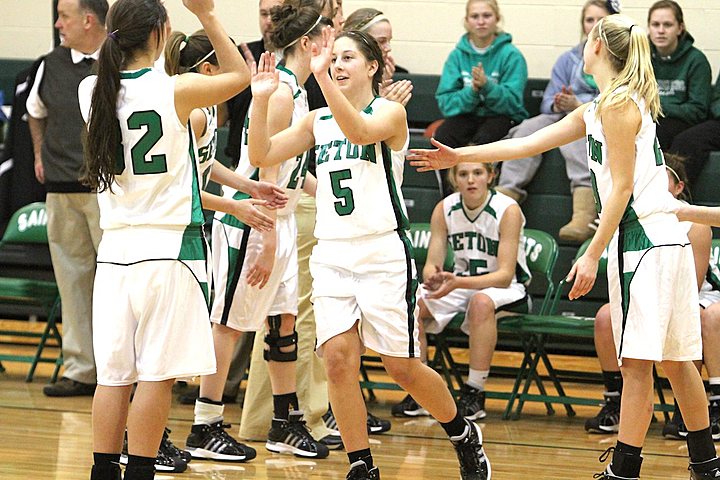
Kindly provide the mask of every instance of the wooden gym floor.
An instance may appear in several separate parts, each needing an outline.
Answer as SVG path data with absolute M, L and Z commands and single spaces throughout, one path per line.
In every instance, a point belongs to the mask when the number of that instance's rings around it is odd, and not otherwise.
M 39 367 L 33 383 L 23 382 L 29 364 L 2 362 L 7 372 L 0 374 L 0 480 L 88 480 L 91 461 L 91 397 L 49 398 L 41 394 L 52 368 L 46 364 Z M 530 478 L 537 480 L 566 480 L 589 479 L 602 469 L 597 457 L 607 448 L 615 444 L 615 436 L 588 435 L 583 430 L 584 420 L 598 412 L 596 407 L 576 407 L 577 416 L 569 419 L 560 405 L 555 416 L 548 417 L 542 404 L 528 403 L 519 421 L 505 421 L 500 418 L 506 402 L 498 400 L 487 400 L 488 417 L 481 422 L 486 452 L 490 458 L 494 480 L 510 480 Z M 427 417 L 412 419 L 390 417 L 390 406 L 404 396 L 399 392 L 380 391 L 377 402 L 369 405 L 370 411 L 384 418 L 392 418 L 392 430 L 384 434 L 371 436 L 371 447 L 384 479 L 418 480 L 459 477 L 455 454 L 438 424 Z M 184 474 L 156 474 L 157 479 L 206 479 L 210 480 L 261 479 L 344 479 L 347 471 L 347 458 L 344 451 L 333 451 L 328 459 L 315 461 L 268 453 L 262 443 L 251 442 L 259 457 L 246 464 L 235 464 L 192 461 Z M 644 450 L 643 479 L 679 480 L 688 478 L 686 442 L 665 440 L 661 436 L 662 421 L 651 425 Z M 173 442 L 182 448 L 192 422 L 193 408 L 174 401 L 169 422 Z M 573 358 L 559 359 L 556 367 L 598 371 L 594 359 Z M 602 387 L 598 385 L 567 385 L 570 395 L 602 397 Z M 498 364 L 518 364 L 520 360 L 516 354 L 498 353 L 493 361 Z M 240 404 L 226 406 L 226 422 L 240 421 Z M 488 389 L 511 389 L 510 379 L 490 379 Z M 1 351 L 27 349 L 23 347 L 0 345 Z M 236 425 L 231 432 L 238 434 Z

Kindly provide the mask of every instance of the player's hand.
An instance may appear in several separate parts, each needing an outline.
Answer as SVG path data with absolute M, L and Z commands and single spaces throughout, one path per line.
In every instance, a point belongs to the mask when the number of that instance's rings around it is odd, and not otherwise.
M 598 259 L 591 258 L 586 252 L 575 262 L 566 278 L 567 282 L 575 281 L 568 295 L 569 300 L 573 300 L 585 295 L 591 290 L 595 282 L 597 273 Z
M 451 167 L 459 163 L 459 156 L 456 150 L 441 143 L 433 138 L 431 138 L 431 144 L 438 148 L 434 150 L 426 149 L 410 149 L 407 158 L 412 166 L 417 167 L 418 172 L 446 169 Z
M 271 231 L 274 227 L 274 220 L 259 210 L 256 206 L 267 206 L 267 201 L 258 199 L 247 199 L 234 201 L 231 214 L 239 220 L 249 226 L 259 231 Z
M 264 52 L 261 56 L 257 65 L 250 65 L 252 74 L 251 85 L 251 89 L 253 98 L 268 98 L 277 90 L 279 83 L 279 73 L 275 67 L 275 53 Z
M 195 15 L 198 16 L 212 12 L 214 9 L 214 0 L 183 0 L 184 6 Z
M 269 209 L 279 209 L 284 207 L 288 203 L 288 198 L 283 189 L 272 183 L 262 181 L 258 181 L 253 184 L 252 190 L 248 193 L 254 198 L 262 200 L 266 202 L 263 206 Z
M 34 163 L 34 170 L 36 178 L 37 179 L 39 183 L 44 184 L 45 182 L 44 172 L 44 168 L 43 164 L 41 160 L 36 159 Z
M 385 65 L 383 73 L 383 80 L 391 80 L 393 77 L 396 70 L 396 67 L 394 59 L 391 54 L 387 54 L 385 61 Z
M 316 78 L 322 75 L 326 75 L 332 63 L 333 49 L 335 38 L 335 31 L 332 27 L 326 26 L 322 28 L 322 37 L 318 43 L 313 43 L 311 49 L 311 69 Z
M 412 97 L 413 86 L 411 80 L 399 80 L 399 81 L 387 83 L 384 82 L 380 89 L 380 94 L 383 98 L 400 103 L 405 107 Z
M 266 284 L 273 270 L 276 249 L 275 242 L 268 242 L 263 239 L 263 246 L 260 254 L 253 265 L 250 268 L 246 277 L 248 285 L 252 286 L 256 286 L 261 290 Z
M 245 42 L 242 42 L 239 46 L 241 52 L 246 63 L 251 71 L 251 72 L 255 72 L 257 67 L 257 63 L 254 58 L 252 53 L 249 48 Z
M 457 278 L 453 273 L 442 271 L 432 276 L 429 282 L 424 283 L 424 285 L 430 292 L 427 298 L 432 299 L 438 299 L 443 297 L 457 288 Z

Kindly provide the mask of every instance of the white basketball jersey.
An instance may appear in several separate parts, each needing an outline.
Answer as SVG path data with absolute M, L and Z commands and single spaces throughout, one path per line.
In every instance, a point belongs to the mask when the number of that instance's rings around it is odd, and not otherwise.
M 288 202 L 284 208 L 277 210 L 277 215 L 286 215 L 293 213 L 299 200 L 307 171 L 307 152 L 287 160 L 280 164 L 277 185 L 283 188 L 289 198 Z M 289 86 L 293 94 L 294 102 L 291 125 L 303 118 L 309 113 L 307 94 L 293 73 L 282 65 L 278 65 L 280 82 Z M 242 133 L 241 150 L 240 160 L 236 172 L 250 178 L 258 178 L 257 168 L 252 166 L 249 161 L 248 143 L 249 120 L 253 106 L 251 101 Z M 225 186 L 225 196 L 233 196 L 235 192 Z
M 475 218 L 470 218 L 467 212 L 463 207 L 460 193 L 454 193 L 443 199 L 443 211 L 448 233 L 447 240 L 454 253 L 454 274 L 460 276 L 470 276 L 481 275 L 496 271 L 498 267 L 498 250 L 500 242 L 500 224 L 507 208 L 517 204 L 512 198 L 494 190 L 490 190 L 485 204 Z M 513 283 L 529 284 L 531 275 L 526 263 L 525 246 L 525 238 L 521 231 L 517 254 L 517 264 Z M 523 216 L 523 228 L 525 223 Z
M 635 164 L 633 184 L 633 192 L 620 224 L 624 227 L 635 225 L 642 225 L 652 217 L 657 220 L 671 217 L 667 204 L 674 201 L 668 190 L 668 181 L 663 156 L 656 138 L 656 126 L 643 100 L 632 97 L 641 112 L 642 118 L 641 128 L 635 139 Z M 600 119 L 596 118 L 597 98 L 587 109 L 584 114 L 584 120 L 586 124 L 588 164 L 590 169 L 592 185 L 598 212 L 601 216 L 603 205 L 607 202 L 613 187 L 613 183 L 608 160 L 607 143 Z
M 201 184 L 203 189 L 207 187 L 212 167 L 215 160 L 217 145 L 217 106 L 202 108 L 206 121 L 204 132 L 196 132 L 203 134 L 197 141 L 199 169 L 200 178 L 202 179 Z
M 393 151 L 383 142 L 367 145 L 354 145 L 349 142 L 335 120 L 329 108 L 321 108 L 316 111 L 313 128 L 315 141 L 317 188 L 316 199 L 317 211 L 315 236 L 322 240 L 349 239 L 369 235 L 380 234 L 400 229 L 405 230 L 409 227 L 401 187 L 405 160 L 404 155 L 408 144 L 407 140 L 401 151 Z M 377 97 L 360 114 L 364 116 L 371 116 L 376 108 L 389 100 Z

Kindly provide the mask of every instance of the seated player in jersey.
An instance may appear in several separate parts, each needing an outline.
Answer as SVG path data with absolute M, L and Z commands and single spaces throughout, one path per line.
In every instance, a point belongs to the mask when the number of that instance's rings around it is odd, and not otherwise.
M 457 313 L 467 312 L 461 329 L 469 334 L 470 352 L 469 378 L 462 388 L 458 402 L 459 409 L 466 418 L 473 420 L 485 417 L 485 385 L 497 339 L 496 312 L 519 306 L 530 307 L 525 285 L 530 281 L 530 274 L 526 264 L 522 231 L 525 220 L 519 205 L 511 198 L 491 188 L 495 175 L 493 164 L 460 163 L 449 171 L 449 180 L 456 191 L 437 204 L 431 218 L 431 235 L 426 264 L 423 269 L 424 284 L 420 290 L 418 303 L 421 334 L 422 358 L 426 359 L 426 343 L 423 332 L 440 333 Z M 392 408 L 395 416 L 413 416 L 428 414 L 409 395 L 400 403 Z M 453 273 L 442 270 L 448 247 L 455 253 Z
M 699 293 L 701 327 L 703 342 L 703 357 L 709 380 L 707 392 L 710 403 L 709 409 L 710 423 L 713 439 L 720 440 L 720 337 L 716 333 L 720 327 L 720 273 L 715 259 L 710 257 L 712 230 L 704 225 L 687 221 L 680 224 L 687 229 L 694 256 Z M 595 320 L 595 344 L 603 374 L 605 388 L 603 405 L 598 415 L 585 421 L 585 430 L 591 433 L 605 434 L 618 432 L 620 416 L 620 405 L 623 383 L 618 363 L 611 322 L 609 303 L 598 309 Z M 664 153 L 668 180 L 668 187 L 671 194 L 685 205 L 691 197 L 689 190 L 685 159 L 677 155 Z M 686 439 L 688 431 L 676 402 L 672 420 L 663 427 L 662 433 L 664 437 L 672 439 Z M 695 364 L 700 368 L 701 362 Z

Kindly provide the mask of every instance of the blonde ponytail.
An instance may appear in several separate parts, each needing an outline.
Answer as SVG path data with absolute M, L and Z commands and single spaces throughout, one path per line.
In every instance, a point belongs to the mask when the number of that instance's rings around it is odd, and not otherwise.
M 605 110 L 619 107 L 630 101 L 632 96 L 643 100 L 651 116 L 655 120 L 662 114 L 661 109 L 657 83 L 651 61 L 651 54 L 647 34 L 644 29 L 634 24 L 632 20 L 622 15 L 611 15 L 602 19 L 596 24 L 591 33 L 591 39 L 600 38 L 608 52 L 608 58 L 613 68 L 618 74 L 600 95 L 596 112 L 598 119 Z M 619 92 L 620 87 L 626 87 Z

